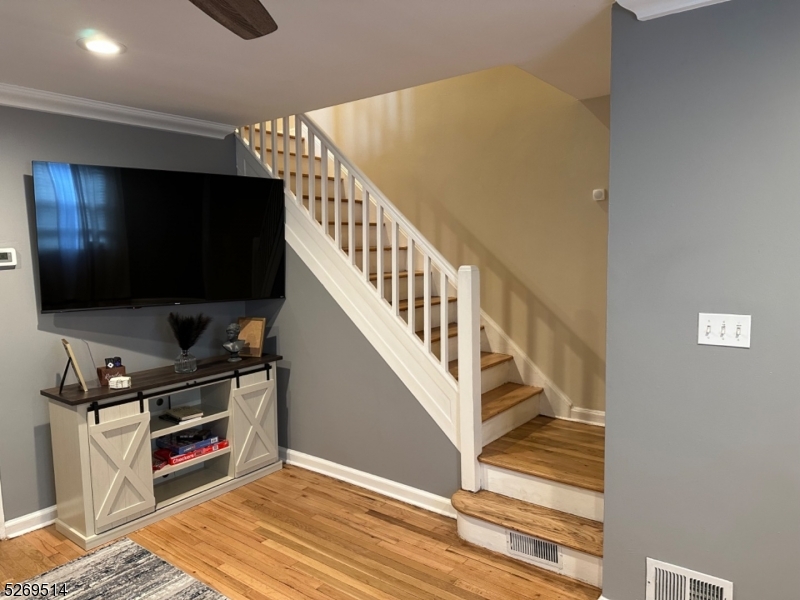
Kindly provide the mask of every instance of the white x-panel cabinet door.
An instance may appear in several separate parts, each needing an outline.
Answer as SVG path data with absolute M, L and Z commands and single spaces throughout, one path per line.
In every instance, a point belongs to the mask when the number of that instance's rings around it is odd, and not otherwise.
M 100 410 L 100 423 L 96 425 L 94 411 L 88 411 L 89 452 L 92 477 L 93 502 L 96 532 L 102 532 L 155 509 L 155 498 L 153 488 L 149 412 L 140 412 L 138 400 L 130 403 Z
M 256 383 L 232 390 L 233 401 L 235 476 L 240 476 L 272 463 L 278 461 L 277 428 L 277 403 L 276 382 L 274 377 L 270 380 Z

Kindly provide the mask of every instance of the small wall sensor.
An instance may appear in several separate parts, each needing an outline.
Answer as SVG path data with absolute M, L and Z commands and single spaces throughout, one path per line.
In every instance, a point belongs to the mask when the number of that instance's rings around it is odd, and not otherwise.
M 16 251 L 12 248 L 0 248 L 0 269 L 14 268 L 17 264 L 17 258 Z
M 604 189 L 597 189 L 593 191 L 593 199 L 596 201 L 604 201 L 607 199 L 606 190 Z

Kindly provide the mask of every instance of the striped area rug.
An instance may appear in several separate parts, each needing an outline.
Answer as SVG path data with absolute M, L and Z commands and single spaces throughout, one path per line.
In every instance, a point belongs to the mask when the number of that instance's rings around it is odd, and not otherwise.
M 24 598 L 42 598 L 41 593 L 36 594 L 24 585 L 48 586 L 51 591 L 55 584 L 59 592 L 48 594 L 48 597 L 80 600 L 227 600 L 223 596 L 129 539 L 124 538 L 21 584 L 26 595 L 18 596 Z

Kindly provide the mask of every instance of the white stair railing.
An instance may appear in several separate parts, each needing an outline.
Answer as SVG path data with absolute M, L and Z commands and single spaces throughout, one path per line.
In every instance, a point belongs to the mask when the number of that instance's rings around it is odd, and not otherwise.
M 383 307 L 398 319 L 408 334 L 458 393 L 451 412 L 458 429 L 459 449 L 464 439 L 480 440 L 480 331 L 479 280 L 476 267 L 467 267 L 468 273 L 459 273 L 380 191 L 370 180 L 307 115 L 294 115 L 241 127 L 236 133 L 250 152 L 273 177 L 284 179 L 288 201 L 294 202 L 371 290 Z M 452 375 L 448 339 L 451 297 L 457 301 L 458 374 L 469 374 L 465 380 Z M 438 309 L 439 345 L 434 342 L 434 313 Z M 472 315 L 467 319 L 463 319 L 462 300 Z M 417 322 L 417 311 L 422 308 L 422 323 Z M 466 409 L 472 417 L 466 419 L 463 414 Z

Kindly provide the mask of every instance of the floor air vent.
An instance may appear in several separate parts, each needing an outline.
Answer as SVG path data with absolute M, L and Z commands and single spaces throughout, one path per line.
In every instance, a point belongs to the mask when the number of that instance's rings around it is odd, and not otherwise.
M 733 584 L 727 581 L 648 558 L 647 563 L 647 577 L 646 600 L 733 600 Z
M 508 545 L 510 554 L 527 560 L 545 564 L 551 567 L 561 568 L 562 565 L 560 547 L 556 544 L 549 542 L 530 536 L 512 531 L 508 531 Z

